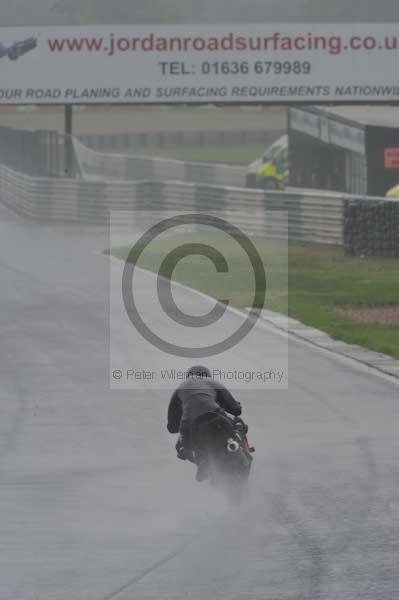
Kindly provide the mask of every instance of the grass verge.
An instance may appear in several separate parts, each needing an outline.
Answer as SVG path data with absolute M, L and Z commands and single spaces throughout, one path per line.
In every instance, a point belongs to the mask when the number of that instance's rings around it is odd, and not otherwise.
M 286 314 L 310 326 L 323 330 L 334 338 L 366 347 L 375 351 L 388 354 L 399 359 L 399 325 L 355 322 L 337 312 L 337 307 L 353 308 L 397 306 L 399 302 L 399 261 L 394 259 L 365 259 L 345 257 L 342 249 L 323 246 L 291 244 L 287 248 L 282 244 L 258 239 L 254 242 L 264 261 L 268 279 L 268 287 L 265 307 Z M 219 275 L 208 260 L 197 256 L 187 257 L 178 264 L 173 275 L 174 279 L 216 298 L 229 298 L 232 305 L 241 308 L 249 306 L 253 298 L 253 276 L 237 244 L 229 239 L 216 242 L 216 235 L 181 235 L 153 242 L 140 259 L 139 266 L 157 272 L 162 261 L 168 252 L 179 245 L 191 242 L 209 243 L 223 252 L 229 264 L 229 275 Z M 111 253 L 124 260 L 128 254 L 128 248 L 113 249 Z

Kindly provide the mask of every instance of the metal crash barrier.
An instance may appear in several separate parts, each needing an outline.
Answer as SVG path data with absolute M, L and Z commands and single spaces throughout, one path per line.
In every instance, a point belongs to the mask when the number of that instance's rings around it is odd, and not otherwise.
M 177 181 L 156 181 L 152 180 L 122 181 L 111 180 L 89 181 L 55 178 L 35 178 L 20 173 L 0 165 L 0 199 L 2 203 L 18 213 L 39 221 L 52 221 L 108 225 L 110 211 L 120 211 L 157 209 L 163 211 L 215 211 L 226 219 L 234 214 L 234 222 L 246 232 L 255 235 L 267 235 L 276 239 L 288 236 L 290 240 L 343 245 L 343 230 L 345 199 L 338 195 L 313 192 L 299 193 L 204 185 Z M 122 225 L 126 219 L 121 218 Z M 272 213 L 276 216 L 270 219 Z

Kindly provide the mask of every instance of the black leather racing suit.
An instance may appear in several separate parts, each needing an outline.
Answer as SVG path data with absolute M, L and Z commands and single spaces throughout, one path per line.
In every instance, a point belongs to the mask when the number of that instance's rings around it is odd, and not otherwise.
M 190 377 L 181 384 L 173 394 L 169 403 L 167 428 L 170 433 L 181 433 L 181 439 L 180 444 L 190 450 L 190 433 L 192 423 L 201 415 L 207 413 L 219 413 L 224 411 L 232 415 L 237 417 L 241 415 L 241 407 L 240 403 L 236 401 L 232 395 L 222 384 L 207 377 Z

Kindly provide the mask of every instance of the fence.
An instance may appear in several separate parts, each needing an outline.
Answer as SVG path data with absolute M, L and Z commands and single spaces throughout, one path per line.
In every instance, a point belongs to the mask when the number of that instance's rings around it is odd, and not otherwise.
M 345 202 L 344 243 L 346 256 L 375 256 L 399 258 L 399 201 L 385 200 L 377 200 L 369 198 L 349 199 Z
M 67 151 L 67 144 L 64 137 L 55 131 L 43 130 L 39 130 L 33 131 L 16 129 L 7 127 L 0 127 L 0 163 L 14 169 L 32 176 L 47 177 L 64 177 L 68 174 L 65 173 L 65 154 Z M 72 171 L 70 175 L 75 171 L 72 163 Z
M 233 186 L 244 186 L 246 167 L 213 163 L 198 163 L 122 154 L 108 154 L 97 152 L 87 147 L 74 138 L 68 138 L 55 131 L 43 130 L 31 131 L 0 127 L 0 163 L 14 170 L 36 177 L 49 177 L 60 178 L 80 176 L 86 180 L 91 181 L 108 179 L 131 180 L 154 178 L 158 180 L 173 179 Z
M 231 130 L 189 131 L 166 131 L 135 133 L 101 134 L 90 134 L 78 136 L 79 141 L 92 149 L 102 152 L 125 152 L 140 151 L 144 149 L 169 148 L 196 146 L 200 147 L 221 146 L 229 146 L 261 144 L 267 147 L 286 132 L 282 130 L 268 131 L 260 129 L 255 131 Z
M 82 178 L 88 181 L 102 181 L 108 179 L 123 180 L 153 179 L 161 181 L 173 180 L 239 187 L 245 187 L 246 168 L 215 163 L 197 163 L 150 157 L 118 154 L 106 154 L 93 151 L 82 144 L 74 137 L 73 142 L 77 167 Z
M 281 132 L 253 131 L 185 131 L 183 132 L 161 132 L 137 134 L 116 134 L 81 136 L 79 140 L 82 148 L 86 146 L 86 152 L 95 154 L 93 148 L 118 154 L 107 154 L 108 168 L 98 152 L 97 164 L 101 164 L 103 176 L 114 177 L 114 164 L 123 160 L 125 167 L 120 170 L 124 178 L 143 178 L 147 176 L 165 177 L 170 166 L 158 159 L 158 170 L 152 167 L 155 164 L 151 158 L 140 156 L 136 158 L 131 154 L 148 147 L 160 148 L 176 146 L 201 145 L 206 146 L 223 145 L 227 146 L 259 142 L 267 146 L 279 136 Z M 76 176 L 77 165 L 72 155 L 72 161 L 66 159 L 69 152 L 68 145 L 71 141 L 58 131 L 42 130 L 29 131 L 7 127 L 0 127 L 0 163 L 18 171 L 34 176 L 45 177 L 57 177 Z M 213 178 L 212 173 L 214 165 L 203 166 L 202 164 L 190 163 L 187 168 L 187 177 L 194 176 L 198 180 L 210 177 L 210 181 L 224 185 L 242 185 L 237 176 L 232 175 L 231 180 Z M 130 152 L 130 155 L 121 156 L 122 152 Z M 177 160 L 173 171 L 178 172 Z M 69 172 L 65 171 L 67 163 Z M 226 172 L 230 168 L 226 164 Z M 239 171 L 241 167 L 235 167 Z

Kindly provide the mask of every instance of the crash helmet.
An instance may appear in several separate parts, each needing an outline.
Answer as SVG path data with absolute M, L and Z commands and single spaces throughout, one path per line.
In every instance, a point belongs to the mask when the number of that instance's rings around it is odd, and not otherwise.
M 195 365 L 197 366 L 192 366 L 187 372 L 187 377 L 206 377 L 211 378 L 212 376 L 210 371 L 207 367 L 199 365 Z

